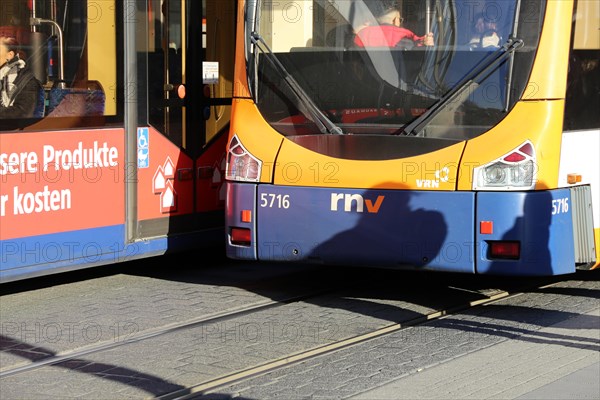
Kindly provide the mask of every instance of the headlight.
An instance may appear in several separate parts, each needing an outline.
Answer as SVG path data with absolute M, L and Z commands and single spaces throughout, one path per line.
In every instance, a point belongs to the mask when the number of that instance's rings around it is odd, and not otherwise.
M 247 151 L 236 136 L 235 134 L 229 142 L 226 169 L 226 178 L 230 180 L 253 182 L 258 182 L 261 172 L 262 162 Z
M 536 161 L 534 148 L 531 142 L 527 141 L 515 149 L 501 157 L 485 165 L 474 168 L 473 190 L 493 190 L 497 189 L 508 190 L 513 190 L 534 189 L 536 181 Z

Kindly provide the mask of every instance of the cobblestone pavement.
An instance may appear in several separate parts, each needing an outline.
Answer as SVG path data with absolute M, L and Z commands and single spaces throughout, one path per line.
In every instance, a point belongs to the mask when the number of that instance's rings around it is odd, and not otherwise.
M 234 398 L 247 399 L 349 399 L 357 400 L 412 399 L 577 399 L 600 399 L 600 274 L 592 272 L 583 280 L 577 275 L 557 285 L 503 300 L 415 327 L 328 355 L 294 365 L 196 398 L 223 399 Z
M 152 398 L 210 379 L 397 322 L 411 320 L 447 305 L 482 298 L 492 279 L 438 274 L 414 274 L 397 271 L 341 270 L 289 265 L 260 265 L 225 261 L 213 266 L 186 265 L 171 273 L 145 264 L 122 273 L 59 283 L 0 296 L 1 346 L 0 373 L 49 357 L 83 350 L 100 344 L 109 346 L 103 351 L 80 355 L 74 359 L 24 372 L 0 377 L 2 399 L 71 398 L 101 399 Z M 553 286 L 464 312 L 281 369 L 196 397 L 219 398 L 275 399 L 402 398 L 448 396 L 494 397 L 497 393 L 518 397 L 552 382 L 552 378 L 592 367 L 598 360 L 599 275 L 595 273 L 572 275 Z M 560 349 L 565 366 L 553 365 L 554 373 L 541 373 L 521 384 L 521 391 L 461 389 L 461 374 L 454 376 L 456 362 L 463 360 L 470 381 L 481 369 L 483 388 L 493 371 L 477 364 L 504 355 L 500 383 L 516 382 L 511 371 L 526 379 L 527 362 L 515 370 L 507 365 L 521 353 L 532 360 L 532 368 L 542 369 L 552 360 L 541 356 L 551 349 Z M 126 342 L 140 334 L 255 304 L 285 299 L 308 290 L 336 288 L 334 292 L 227 320 L 197 324 L 191 329 L 178 329 L 137 342 Z M 457 385 L 428 385 L 429 391 L 417 382 L 419 377 Z M 340 286 L 340 275 L 350 284 Z M 509 357 L 512 348 L 517 349 L 515 357 Z
M 115 266 L 105 271 L 79 271 L 75 274 L 35 279 L 34 289 L 5 294 L 0 297 L 0 326 L 3 339 L 0 354 L 0 372 L 53 355 L 84 349 L 91 346 L 119 343 L 146 332 L 245 307 L 301 293 L 313 278 L 309 273 L 310 268 L 285 265 L 273 265 L 262 268 L 253 268 L 242 263 L 220 260 L 210 265 L 182 265 L 163 270 L 165 263 L 183 263 L 186 256 L 173 256 L 167 262 L 165 258 L 136 261 L 130 266 L 123 266 L 127 273 L 109 273 L 121 267 Z M 32 285 L 31 283 L 4 285 L 14 291 L 15 287 Z M 20 352 L 6 351 L 13 346 L 20 347 Z M 44 281 L 57 282 L 46 286 Z

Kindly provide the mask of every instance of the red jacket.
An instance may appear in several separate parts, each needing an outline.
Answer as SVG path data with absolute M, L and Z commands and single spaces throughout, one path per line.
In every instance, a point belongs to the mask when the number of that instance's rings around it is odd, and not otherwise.
M 354 40 L 355 45 L 359 47 L 394 47 L 403 39 L 410 39 L 416 42 L 422 42 L 425 36 L 418 36 L 408 29 L 392 25 L 374 25 L 372 26 L 368 26 L 360 30 L 355 37 Z M 415 43 L 419 45 L 423 43 Z

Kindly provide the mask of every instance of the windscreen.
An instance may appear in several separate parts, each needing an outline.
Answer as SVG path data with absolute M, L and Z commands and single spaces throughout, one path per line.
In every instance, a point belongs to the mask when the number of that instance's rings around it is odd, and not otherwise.
M 543 8 L 542 2 L 529 1 L 526 9 L 517 1 L 461 1 L 300 0 L 292 2 L 250 2 L 248 14 L 254 16 L 247 26 L 248 70 L 251 90 L 261 112 L 272 126 L 284 135 L 306 135 L 320 133 L 319 113 L 346 134 L 402 134 L 405 128 L 433 107 L 437 109 L 418 132 L 419 136 L 463 140 L 479 135 L 498 123 L 521 96 L 530 73 L 541 27 Z M 510 46 L 516 39 L 520 40 L 518 48 Z

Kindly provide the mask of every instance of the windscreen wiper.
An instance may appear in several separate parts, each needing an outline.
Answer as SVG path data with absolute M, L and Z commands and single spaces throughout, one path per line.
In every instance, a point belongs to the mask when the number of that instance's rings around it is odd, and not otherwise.
M 456 105 L 461 104 L 460 97 L 469 96 L 472 87 L 479 84 L 480 78 L 489 74 L 499 67 L 508 57 L 518 49 L 522 47 L 524 43 L 522 39 L 510 38 L 505 44 L 482 60 L 476 67 L 435 103 L 422 114 L 403 128 L 402 134 L 408 136 L 419 136 L 423 130 L 431 121 L 436 116 L 445 108 L 452 103 Z
M 262 52 L 275 68 L 283 79 L 288 85 L 294 94 L 305 108 L 307 113 L 313 118 L 311 118 L 318 128 L 321 133 L 330 134 L 344 134 L 341 128 L 333 123 L 319 108 L 296 80 L 292 76 L 277 58 L 261 36 L 257 32 L 252 32 L 250 36 L 251 42 Z

